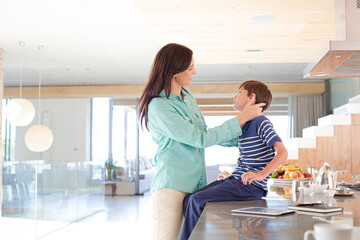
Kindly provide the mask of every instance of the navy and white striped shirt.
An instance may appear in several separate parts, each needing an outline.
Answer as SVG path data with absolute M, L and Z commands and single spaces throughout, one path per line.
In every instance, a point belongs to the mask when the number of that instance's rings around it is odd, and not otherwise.
M 275 131 L 272 124 L 268 118 L 262 115 L 252 120 L 245 123 L 242 129 L 243 131 L 243 135 L 239 136 L 239 156 L 236 169 L 232 174 L 236 179 L 241 179 L 241 175 L 249 171 L 255 172 L 259 172 L 265 168 L 273 159 L 275 156 L 275 151 L 273 147 L 274 143 L 281 140 Z M 261 181 L 254 181 L 252 184 L 256 185 L 262 189 L 266 190 L 267 181 L 270 177 L 270 175 Z

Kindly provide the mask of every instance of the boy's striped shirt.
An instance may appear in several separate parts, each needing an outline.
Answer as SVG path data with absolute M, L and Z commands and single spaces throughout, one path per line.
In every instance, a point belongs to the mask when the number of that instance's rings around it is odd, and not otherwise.
M 275 151 L 273 147 L 274 143 L 281 140 L 275 131 L 272 124 L 268 118 L 262 115 L 252 120 L 245 123 L 242 129 L 243 131 L 243 135 L 239 137 L 239 156 L 236 169 L 232 174 L 236 179 L 241 179 L 241 175 L 249 171 L 255 172 L 259 172 L 267 166 L 273 159 L 275 155 Z M 253 184 L 265 190 L 267 189 L 267 181 L 271 176 L 267 176 L 264 180 L 260 181 L 254 181 Z

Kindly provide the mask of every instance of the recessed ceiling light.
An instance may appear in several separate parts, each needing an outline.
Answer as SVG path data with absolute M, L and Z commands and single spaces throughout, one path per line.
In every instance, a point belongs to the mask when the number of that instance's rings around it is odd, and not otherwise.
M 265 50 L 262 49 L 246 49 L 248 50 L 244 50 L 244 52 L 261 52 Z
M 18 42 L 20 46 L 25 46 L 25 42 L 21 41 Z
M 254 15 L 249 17 L 248 18 L 249 21 L 258 22 L 269 22 L 275 20 L 276 18 L 275 16 L 268 14 L 256 14 L 258 15 Z

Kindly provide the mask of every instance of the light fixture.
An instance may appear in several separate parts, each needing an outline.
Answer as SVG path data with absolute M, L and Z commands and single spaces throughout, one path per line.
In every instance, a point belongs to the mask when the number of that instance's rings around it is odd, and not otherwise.
M 7 104 L 5 109 L 6 117 L 9 121 L 11 123 L 15 125 L 16 126 L 25 126 L 31 123 L 34 118 L 35 114 L 35 110 L 33 105 L 29 100 L 21 98 L 16 98 L 14 99 L 13 99 Z
M 259 14 L 255 15 L 248 17 L 248 20 L 254 22 L 269 22 L 274 20 L 277 18 L 273 15 L 267 14 Z
M 20 83 L 19 87 L 20 91 L 20 96 L 21 97 L 12 99 L 6 106 L 5 109 L 6 117 L 9 121 L 11 123 L 15 125 L 16 126 L 25 126 L 31 123 L 35 116 L 35 109 L 33 105 L 29 100 L 22 98 L 22 80 L 23 76 L 22 72 L 23 68 L 22 49 L 20 52 L 20 68 L 19 75 Z M 25 42 L 21 41 L 19 41 L 19 46 L 23 47 L 25 46 Z
M 244 52 L 262 52 L 265 50 L 261 49 L 248 49 L 244 50 Z
M 42 72 L 40 68 L 39 71 L 39 100 L 38 98 L 39 105 L 38 109 L 39 111 L 38 115 L 39 119 L 39 124 L 33 126 L 28 129 L 26 133 L 24 138 L 25 142 L 25 144 L 28 148 L 30 150 L 34 152 L 43 152 L 49 149 L 51 146 L 53 142 L 54 137 L 52 132 L 47 126 L 43 125 L 41 125 L 41 120 L 40 122 L 41 116 L 41 88 Z M 42 51 L 44 47 L 42 46 L 38 46 L 38 50 Z
M 43 152 L 49 149 L 51 146 L 53 142 L 53 136 L 52 132 L 47 126 L 43 125 L 35 125 L 31 127 L 30 127 L 26 133 L 25 136 L 25 143 L 26 145 L 31 151 L 36 152 Z

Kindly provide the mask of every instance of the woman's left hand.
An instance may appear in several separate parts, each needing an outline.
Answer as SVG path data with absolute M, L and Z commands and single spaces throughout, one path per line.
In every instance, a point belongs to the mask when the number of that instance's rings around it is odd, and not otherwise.
M 247 103 L 244 109 L 241 113 L 237 115 L 237 118 L 241 127 L 248 121 L 249 121 L 261 115 L 263 115 L 262 110 L 263 109 L 262 107 L 266 105 L 265 103 L 261 103 L 255 104 L 255 102 L 254 97 L 252 100 Z
M 247 172 L 243 174 L 242 174 L 241 178 L 243 182 L 244 185 L 250 184 L 254 181 L 260 181 L 266 178 L 266 176 L 262 175 L 259 171 L 259 173 L 252 172 L 251 171 Z

